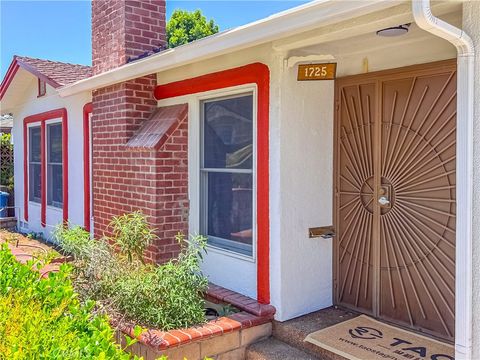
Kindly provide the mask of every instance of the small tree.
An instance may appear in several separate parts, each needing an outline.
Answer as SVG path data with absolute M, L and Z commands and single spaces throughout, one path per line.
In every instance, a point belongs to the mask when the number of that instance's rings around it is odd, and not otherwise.
M 198 10 L 191 12 L 177 9 L 173 12 L 171 17 L 167 24 L 166 30 L 168 46 L 171 48 L 191 42 L 214 34 L 219 31 L 219 27 L 215 23 L 213 19 L 207 20 L 205 16 Z

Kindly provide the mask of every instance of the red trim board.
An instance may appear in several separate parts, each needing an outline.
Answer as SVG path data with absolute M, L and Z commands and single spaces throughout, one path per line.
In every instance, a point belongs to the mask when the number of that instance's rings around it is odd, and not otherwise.
M 83 163 L 84 169 L 83 173 L 84 183 L 84 226 L 85 230 L 89 232 L 91 231 L 90 226 L 91 209 L 90 208 L 91 186 L 90 181 L 90 115 L 93 109 L 92 103 L 91 102 L 84 105 L 83 110 L 83 159 L 84 159 Z
M 0 100 L 2 99 L 19 68 L 19 65 L 15 59 L 10 65 L 4 78 L 1 84 L 0 85 Z
M 47 84 L 51 85 L 52 87 L 57 88 L 61 85 L 57 83 L 57 82 L 49 78 L 43 74 L 39 72 L 33 67 L 21 61 L 15 56 L 10 65 L 4 78 L 0 86 L 0 99 L 1 101 L 9 87 L 19 68 L 21 67 L 35 76 L 40 80 L 43 80 Z
M 257 85 L 258 93 L 257 134 L 257 229 L 258 234 L 257 255 L 257 298 L 258 302 L 266 304 L 270 303 L 269 254 L 270 249 L 269 244 L 269 93 L 270 75 L 268 66 L 261 63 L 253 63 L 248 65 L 180 81 L 159 85 L 155 88 L 154 95 L 157 100 L 170 98 L 219 89 L 252 83 Z
M 46 140 L 46 121 L 52 119 L 61 118 L 62 126 L 62 153 L 63 167 L 62 171 L 63 177 L 63 221 L 68 222 L 68 122 L 67 111 L 64 107 L 59 109 L 53 110 L 29 116 L 24 119 L 23 129 L 24 169 L 24 217 L 27 222 L 29 217 L 28 205 L 29 201 L 28 162 L 28 124 L 39 122 L 41 127 L 41 224 L 44 228 L 46 225 Z

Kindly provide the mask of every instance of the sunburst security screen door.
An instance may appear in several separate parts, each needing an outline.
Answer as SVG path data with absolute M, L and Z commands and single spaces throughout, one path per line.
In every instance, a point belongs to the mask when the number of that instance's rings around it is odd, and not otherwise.
M 335 299 L 337 303 L 401 325 L 452 340 L 454 336 L 455 313 L 455 221 L 456 67 L 453 61 L 444 62 L 341 79 L 337 82 L 336 97 L 336 161 L 335 222 L 337 234 L 335 248 Z

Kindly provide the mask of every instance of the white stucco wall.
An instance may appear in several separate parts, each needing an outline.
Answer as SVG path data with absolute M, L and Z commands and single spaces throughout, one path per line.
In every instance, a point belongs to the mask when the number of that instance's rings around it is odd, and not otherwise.
M 308 238 L 308 228 L 332 225 L 332 193 L 334 81 L 297 82 L 297 66 L 289 69 L 281 69 L 280 92 L 280 111 L 272 126 L 276 126 L 279 136 L 271 139 L 272 156 L 277 156 L 279 160 L 276 176 L 272 176 L 271 183 L 280 182 L 272 187 L 272 197 L 277 197 L 275 208 L 278 212 L 271 219 L 272 232 L 279 232 L 280 236 L 279 264 L 273 276 L 278 278 L 277 286 L 281 289 L 275 296 L 280 298 L 281 306 L 278 310 L 277 319 L 284 320 L 332 305 L 332 239 Z
M 37 99 L 37 80 L 32 74 L 31 84 L 23 95 L 21 103 L 8 111 L 13 112 L 14 124 L 12 133 L 14 144 L 15 206 L 19 207 L 17 214 L 24 231 L 42 232 L 46 238 L 50 238 L 53 228 L 62 221 L 62 209 L 47 206 L 46 213 L 46 220 L 47 226 L 43 228 L 40 222 L 40 204 L 29 202 L 29 220 L 26 226 L 24 219 L 24 204 L 23 161 L 24 157 L 23 148 L 23 121 L 25 117 L 43 112 L 60 108 L 66 108 L 68 120 L 68 149 L 69 171 L 68 180 L 69 220 L 74 224 L 84 225 L 83 193 L 83 106 L 92 100 L 89 93 L 84 93 L 63 99 L 58 96 L 53 88 L 47 85 L 47 94 Z
M 480 359 L 480 163 L 480 102 L 477 100 L 480 99 L 480 2 L 476 1 L 469 1 L 464 3 L 463 8 L 463 29 L 469 34 L 473 41 L 476 49 L 475 64 L 475 81 L 474 110 L 473 149 L 474 153 L 473 158 L 474 162 L 473 167 L 474 188 L 473 193 L 473 252 L 472 256 L 473 260 L 473 297 L 472 301 L 473 305 L 473 354 L 472 359 Z

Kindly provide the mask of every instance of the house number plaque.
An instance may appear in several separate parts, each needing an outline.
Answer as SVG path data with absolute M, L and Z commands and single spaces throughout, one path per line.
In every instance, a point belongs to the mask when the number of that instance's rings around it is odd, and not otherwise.
M 298 71 L 297 80 L 300 81 L 323 80 L 332 80 L 336 78 L 336 63 L 324 63 L 320 64 L 303 64 L 298 66 Z

